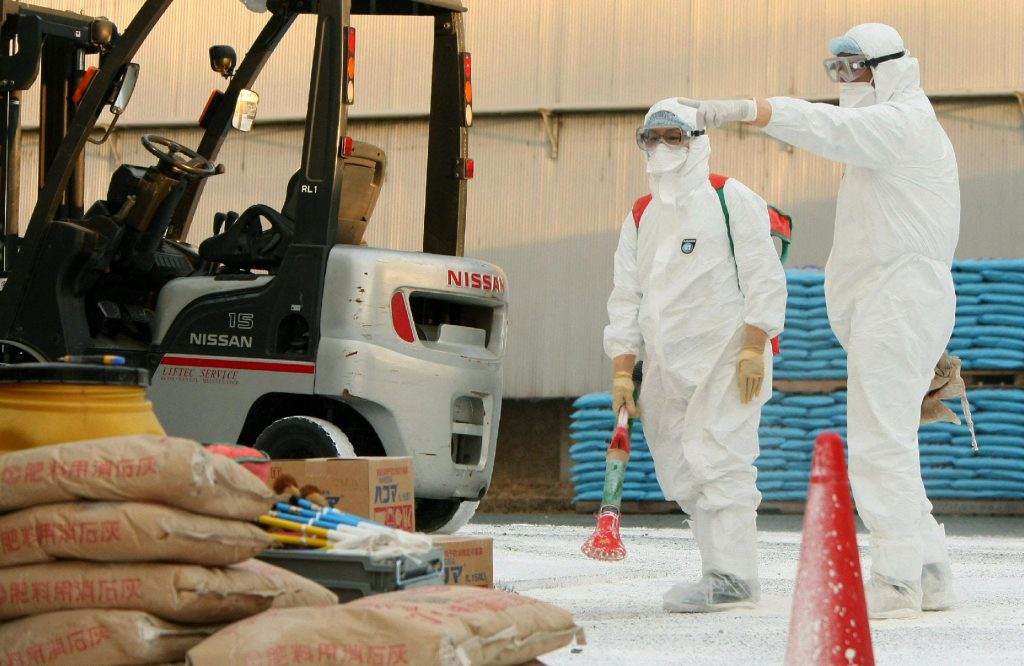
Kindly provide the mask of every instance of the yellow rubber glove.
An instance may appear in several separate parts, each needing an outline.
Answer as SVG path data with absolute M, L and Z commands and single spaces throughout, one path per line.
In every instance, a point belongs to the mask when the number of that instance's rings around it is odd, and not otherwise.
M 632 378 L 632 373 L 628 371 L 620 371 L 615 373 L 612 388 L 613 410 L 617 416 L 621 406 L 625 404 L 631 417 L 635 417 L 639 415 L 639 411 L 635 405 L 634 396 L 635 387 Z
M 764 378 L 765 368 L 765 361 L 764 357 L 768 336 L 767 332 L 755 326 L 749 324 L 744 326 L 744 343 L 738 358 L 736 372 L 741 403 L 746 404 L 753 400 L 760 392 Z
M 764 377 L 765 365 L 764 358 L 765 348 L 763 344 L 759 346 L 744 346 L 741 351 L 737 363 L 737 379 L 741 402 L 746 405 L 760 393 Z
M 746 346 L 739 350 L 739 359 L 736 363 L 736 381 L 739 385 L 739 402 L 745 405 L 752 401 L 761 391 L 761 384 L 765 377 L 765 347 Z

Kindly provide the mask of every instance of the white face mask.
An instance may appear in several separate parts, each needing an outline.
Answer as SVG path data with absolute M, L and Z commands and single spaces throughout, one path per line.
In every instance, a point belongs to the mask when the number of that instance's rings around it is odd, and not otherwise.
M 869 106 L 875 103 L 876 99 L 875 94 L 875 88 L 871 82 L 852 82 L 841 84 L 840 88 L 839 105 L 843 108 L 859 108 Z
M 682 167 L 686 160 L 688 155 L 688 149 L 681 146 L 669 146 L 663 143 L 659 143 L 648 155 L 647 162 L 647 173 L 654 175 L 660 175 L 670 173 L 676 171 Z

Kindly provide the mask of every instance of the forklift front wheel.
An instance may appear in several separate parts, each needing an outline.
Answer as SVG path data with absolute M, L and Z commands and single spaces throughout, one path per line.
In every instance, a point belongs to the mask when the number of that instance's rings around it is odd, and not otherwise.
M 274 459 L 335 458 L 352 458 L 356 456 L 354 448 L 348 438 L 339 427 L 323 419 L 305 416 L 292 416 L 277 420 L 267 427 L 256 440 L 254 446 Z
M 454 534 L 469 522 L 475 514 L 480 503 L 479 501 L 466 500 L 460 503 L 459 507 L 450 519 L 443 525 L 434 532 L 438 534 Z
M 469 500 L 463 501 L 457 498 L 443 499 L 417 498 L 415 503 L 416 509 L 416 527 L 418 531 L 430 533 L 453 534 L 470 520 L 475 513 L 479 502 Z

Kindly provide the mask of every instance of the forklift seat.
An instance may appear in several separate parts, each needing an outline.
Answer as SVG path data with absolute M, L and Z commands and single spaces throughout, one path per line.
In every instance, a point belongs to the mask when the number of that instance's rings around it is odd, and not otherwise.
M 383 150 L 366 142 L 354 141 L 351 154 L 341 158 L 342 166 L 342 184 L 340 196 L 338 225 L 335 243 L 339 244 L 358 245 L 365 244 L 363 237 L 370 218 L 375 207 L 385 175 L 386 157 Z M 287 217 L 296 222 L 300 182 L 298 171 L 289 180 L 287 197 L 281 212 Z
M 293 235 L 293 225 L 291 221 L 265 204 L 255 204 L 234 219 L 224 231 L 204 240 L 199 246 L 199 254 L 202 259 L 213 264 L 223 264 L 228 270 L 250 271 L 254 269 L 273 270 L 280 265 Z M 264 219 L 270 227 L 262 226 Z

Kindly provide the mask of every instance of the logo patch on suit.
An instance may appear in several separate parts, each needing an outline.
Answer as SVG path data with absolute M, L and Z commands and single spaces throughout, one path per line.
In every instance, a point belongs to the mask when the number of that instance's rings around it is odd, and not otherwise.
M 695 239 L 684 239 L 681 245 L 681 249 L 682 253 L 686 254 L 690 254 L 694 250 L 697 240 Z

